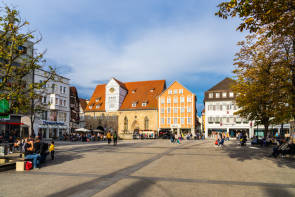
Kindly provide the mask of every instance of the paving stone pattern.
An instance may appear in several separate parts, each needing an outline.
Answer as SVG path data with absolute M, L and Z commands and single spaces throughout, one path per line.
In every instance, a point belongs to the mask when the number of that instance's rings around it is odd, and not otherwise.
M 128 197 L 133 196 L 229 196 L 295 196 L 295 163 L 293 159 L 283 158 L 275 159 L 267 156 L 271 153 L 271 148 L 264 148 L 240 147 L 237 141 L 226 142 L 224 148 L 216 147 L 211 140 L 189 141 L 184 140 L 181 144 L 171 144 L 169 140 L 132 140 L 128 141 L 120 141 L 117 146 L 109 145 L 105 143 L 77 143 L 57 144 L 56 160 L 47 162 L 41 169 L 35 169 L 31 171 L 19 172 L 12 171 L 0 172 L 0 197 L 13 196 L 66 196 L 79 196 L 83 197 L 94 196 Z

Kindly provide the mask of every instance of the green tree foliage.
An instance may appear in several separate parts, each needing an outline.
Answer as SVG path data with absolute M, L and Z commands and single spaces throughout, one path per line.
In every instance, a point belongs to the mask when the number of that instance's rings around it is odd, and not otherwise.
M 277 114 L 283 114 L 286 116 L 281 116 L 281 121 L 288 119 L 290 114 L 293 119 L 295 119 L 295 19 L 295 0 L 232 0 L 223 2 L 218 5 L 219 10 L 214 14 L 225 19 L 229 17 L 238 17 L 242 20 L 237 29 L 241 31 L 246 30 L 264 37 L 261 39 L 266 41 L 255 44 L 255 40 L 253 40 L 252 46 L 254 47 L 258 45 L 263 48 L 262 44 L 266 45 L 270 48 L 273 48 L 277 54 L 283 54 L 286 56 L 273 59 L 273 56 L 265 56 L 264 58 L 269 58 L 269 61 L 275 63 L 279 61 L 281 65 L 281 70 L 270 70 L 270 75 L 275 75 L 278 80 L 279 78 L 276 72 L 280 71 L 280 81 L 273 81 L 277 83 L 273 92 L 278 91 L 277 95 L 283 95 L 286 97 L 279 97 L 277 103 L 281 103 L 277 106 L 274 106 Z M 278 116 L 275 120 L 279 121 Z M 284 103 L 284 107 L 282 107 L 282 103 Z M 271 85 L 268 89 L 273 87 Z M 286 111 L 288 113 L 281 113 Z
M 278 123 L 289 120 L 294 113 L 289 106 L 290 101 L 289 94 L 289 90 L 292 85 L 290 71 L 286 65 L 290 64 L 290 53 L 291 47 L 290 40 L 286 40 L 282 37 L 278 36 L 267 36 L 267 30 L 260 30 L 259 32 L 246 36 L 246 40 L 238 43 L 241 47 L 240 52 L 236 54 L 235 62 L 236 68 L 233 72 L 236 76 L 237 83 L 232 87 L 237 94 L 236 101 L 238 106 L 242 108 L 236 112 L 240 115 L 265 126 L 265 137 L 268 130 L 268 126 L 272 123 Z
M 41 41 L 41 39 L 37 39 L 32 31 L 26 31 L 26 27 L 30 24 L 26 21 L 23 21 L 20 16 L 18 11 L 10 8 L 6 6 L 6 7 L 0 10 L 1 15 L 0 18 L 0 89 L 0 100 L 4 99 L 10 102 L 10 113 L 31 114 L 31 120 L 34 121 L 32 118 L 36 112 L 41 110 L 42 106 L 37 104 L 45 90 L 45 85 L 49 80 L 53 80 L 56 72 L 50 67 L 45 80 L 41 82 L 34 82 L 34 72 L 39 69 L 43 69 L 41 65 L 44 61 L 43 57 L 44 53 L 38 53 L 34 48 L 35 45 Z

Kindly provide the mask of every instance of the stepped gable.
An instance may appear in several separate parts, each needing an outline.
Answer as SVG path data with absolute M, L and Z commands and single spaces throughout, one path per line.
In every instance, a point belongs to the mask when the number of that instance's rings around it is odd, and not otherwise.
M 120 108 L 120 110 L 126 110 L 145 109 L 157 109 L 158 107 L 158 102 L 157 97 L 164 91 L 166 87 L 166 83 L 165 80 L 152 80 L 154 81 L 149 81 L 129 82 L 125 83 L 128 92 Z M 146 106 L 142 106 L 143 101 L 144 102 L 148 102 Z M 136 107 L 132 107 L 132 103 L 133 103 L 136 102 Z
M 210 89 L 208 91 L 224 90 L 231 90 L 231 86 L 235 84 L 235 81 L 232 79 L 228 77 L 226 78 L 214 86 Z
M 86 108 L 86 111 L 105 111 L 105 88 L 106 84 L 101 84 L 103 85 L 97 85 Z M 101 105 L 99 109 L 96 109 L 96 105 L 99 104 Z M 96 102 L 97 97 L 98 98 L 100 98 L 98 102 Z M 92 106 L 92 109 L 89 108 L 89 106 Z

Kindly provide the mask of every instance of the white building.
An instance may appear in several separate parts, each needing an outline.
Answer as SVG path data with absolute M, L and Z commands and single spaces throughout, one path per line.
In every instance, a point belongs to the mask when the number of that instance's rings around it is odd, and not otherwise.
M 204 99 L 205 111 L 205 137 L 214 137 L 214 133 L 215 134 L 219 132 L 224 132 L 228 133 L 232 137 L 236 137 L 236 134 L 240 132 L 246 132 L 250 137 L 253 136 L 253 129 L 252 127 L 253 123 L 234 114 L 238 109 L 235 103 L 235 96 L 231 89 L 231 85 L 235 82 L 230 78 L 226 78 L 207 91 L 206 90 Z
M 70 101 L 69 84 L 70 79 L 57 75 L 55 80 L 48 81 L 46 85 L 46 89 L 39 93 L 43 96 L 39 101 L 35 101 L 36 105 L 41 104 L 45 106 L 43 112 L 39 114 L 36 114 L 36 116 L 33 127 L 35 135 L 41 134 L 43 138 L 57 138 L 65 133 L 69 133 L 70 108 L 69 105 Z M 36 83 L 41 82 L 47 79 L 46 76 L 49 74 L 43 70 L 35 70 L 34 80 Z M 22 117 L 22 122 L 29 126 L 29 132 L 31 126 L 29 117 L 27 116 Z
M 88 104 L 89 100 L 84 99 L 80 98 L 79 101 L 79 113 L 80 119 L 79 128 L 86 128 L 85 115 L 85 111 Z

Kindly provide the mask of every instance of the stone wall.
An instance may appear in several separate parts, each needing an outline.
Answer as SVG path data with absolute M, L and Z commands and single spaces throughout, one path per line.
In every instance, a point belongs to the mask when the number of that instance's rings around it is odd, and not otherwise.
M 156 110 L 132 110 L 128 111 L 106 112 L 87 112 L 85 113 L 86 119 L 86 125 L 87 125 L 89 129 L 95 129 L 99 126 L 105 127 L 107 129 L 111 127 L 115 130 L 119 131 L 118 132 L 119 137 L 123 139 L 132 139 L 132 134 L 133 136 L 134 131 L 139 130 L 139 131 L 144 130 L 150 130 L 157 131 L 158 129 L 158 111 Z M 110 118 L 106 119 L 101 117 L 117 117 L 117 126 L 115 122 L 111 123 L 106 121 L 112 119 Z M 126 131 L 124 125 L 125 120 L 125 116 L 127 118 L 128 122 L 128 127 Z M 145 119 L 148 120 L 148 128 L 145 128 Z M 91 126 L 92 128 L 89 127 Z

